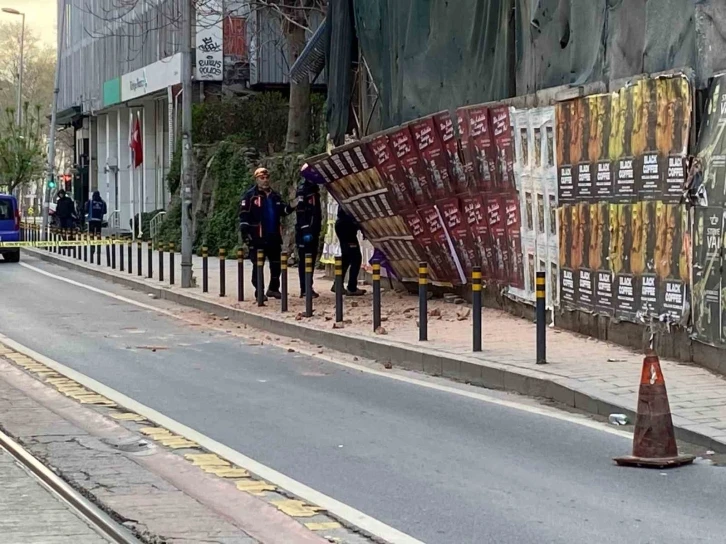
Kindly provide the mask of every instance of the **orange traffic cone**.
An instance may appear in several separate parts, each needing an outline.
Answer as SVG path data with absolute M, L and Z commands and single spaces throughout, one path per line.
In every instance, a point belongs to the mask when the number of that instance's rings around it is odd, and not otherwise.
M 649 350 L 644 360 L 638 398 L 638 403 L 633 442 L 633 453 L 629 456 L 618 457 L 614 459 L 617 465 L 659 468 L 670 468 L 690 464 L 696 458 L 691 455 L 679 455 L 675 438 L 665 381 L 661 369 L 658 357 L 653 350 Z

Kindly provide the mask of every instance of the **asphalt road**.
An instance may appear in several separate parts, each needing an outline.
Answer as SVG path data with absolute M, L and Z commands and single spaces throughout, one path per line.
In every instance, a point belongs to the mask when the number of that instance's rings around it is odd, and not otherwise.
M 272 347 L 244 345 L 239 338 L 212 332 L 55 280 L 16 265 L 0 262 L 0 333 L 81 372 L 285 474 L 427 543 L 537 543 L 647 543 L 724 542 L 726 519 L 719 510 L 726 501 L 726 471 L 702 464 L 666 472 L 615 467 L 610 458 L 629 451 L 630 441 L 618 436 L 548 417 L 378 377 Z M 144 295 L 26 257 L 28 264 L 147 303 Z M 145 345 L 168 346 L 166 350 L 139 349 Z

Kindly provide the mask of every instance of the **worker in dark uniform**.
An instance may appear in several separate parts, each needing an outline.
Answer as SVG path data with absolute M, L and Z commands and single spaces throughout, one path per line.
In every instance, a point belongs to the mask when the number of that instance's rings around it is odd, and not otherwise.
M 322 215 L 319 186 L 311 181 L 303 180 L 298 184 L 296 195 L 297 206 L 296 211 L 296 244 L 298 251 L 298 264 L 300 287 L 300 297 L 304 298 L 306 293 L 305 278 L 305 255 L 310 253 L 314 265 L 317 259 L 322 222 Z M 313 291 L 312 296 L 317 299 L 319 294 Z
M 342 263 L 343 268 L 342 271 L 344 277 L 349 272 L 347 288 L 344 293 L 349 296 L 361 296 L 366 294 L 366 291 L 358 288 L 358 277 L 362 263 L 362 254 L 358 238 L 358 234 L 360 227 L 353 217 L 344 211 L 342 207 L 339 207 L 335 226 L 335 231 L 340 243 Z
M 240 231 L 250 250 L 250 257 L 253 266 L 252 283 L 255 289 L 264 289 L 264 285 L 257 286 L 257 252 L 261 250 L 264 254 L 264 258 L 269 261 L 270 271 L 270 279 L 266 297 L 281 299 L 280 286 L 282 238 L 281 219 L 294 211 L 294 206 L 287 205 L 279 194 L 270 187 L 269 171 L 265 168 L 258 168 L 254 175 L 256 184 L 244 194 L 240 202 L 239 211 Z
M 68 196 L 64 190 L 60 190 L 58 193 L 58 197 L 55 214 L 58 219 L 60 228 L 67 231 L 72 230 L 75 226 L 75 202 Z

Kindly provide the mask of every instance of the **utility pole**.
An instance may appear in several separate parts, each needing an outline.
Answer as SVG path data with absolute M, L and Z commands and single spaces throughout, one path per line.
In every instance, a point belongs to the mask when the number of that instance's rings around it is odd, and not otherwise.
M 193 0 L 182 0 L 182 42 L 181 46 L 182 60 L 182 159 L 181 186 L 182 211 L 181 226 L 181 284 L 182 288 L 190 288 L 192 284 L 192 201 L 194 184 L 192 138 L 192 52 Z
M 61 1 L 61 14 L 58 26 L 58 44 L 54 83 L 54 91 L 50 125 L 49 132 L 49 142 L 47 172 L 47 178 L 45 184 L 42 219 L 43 238 L 46 236 L 48 224 L 51 184 L 55 178 L 55 154 L 56 150 L 55 146 L 58 104 L 60 80 L 61 62 L 62 51 L 65 38 L 65 34 L 66 0 Z

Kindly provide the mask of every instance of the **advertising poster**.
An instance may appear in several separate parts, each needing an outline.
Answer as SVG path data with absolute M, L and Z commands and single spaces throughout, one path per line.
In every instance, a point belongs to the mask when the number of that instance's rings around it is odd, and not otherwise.
M 411 123 L 411 129 L 418 153 L 424 164 L 435 199 L 442 199 L 455 193 L 449 173 L 448 163 L 443 143 L 439 137 L 434 117 L 430 116 Z
M 446 165 L 448 166 L 448 172 L 454 193 L 458 195 L 465 194 L 468 190 L 468 183 L 465 171 L 464 164 L 460 155 L 459 142 L 455 134 L 453 119 L 447 110 L 435 115 L 434 120 L 438 134 L 444 148 Z
M 548 306 L 552 307 L 557 301 L 557 285 L 559 280 L 558 263 L 559 242 L 557 220 L 557 169 L 554 158 L 554 143 L 555 111 L 553 107 L 511 110 L 515 148 L 514 163 L 515 184 L 519 198 L 520 214 L 520 234 L 524 285 L 520 288 L 510 286 L 509 293 L 516 298 L 535 303 L 535 272 L 545 272 L 547 281 L 546 297 Z
M 437 202 L 437 206 L 443 219 L 445 227 L 449 234 L 457 256 L 466 278 L 471 278 L 473 267 L 479 265 L 480 260 L 475 239 L 467 221 L 461 208 L 461 204 L 458 198 L 454 197 Z
M 482 106 L 475 106 L 468 109 L 469 129 L 469 138 L 470 144 L 468 148 L 471 156 L 475 182 L 475 190 L 484 193 L 490 193 L 497 190 L 497 156 L 490 129 L 489 108 Z
M 493 246 L 489 231 L 486 201 L 482 195 L 462 197 L 461 203 L 464 217 L 470 233 L 473 238 L 478 258 L 477 264 L 482 267 L 483 278 L 490 279 L 494 277 L 493 269 L 494 257 Z
M 504 198 L 500 196 L 489 195 L 486 200 L 487 208 L 487 218 L 490 237 L 492 245 L 492 264 L 491 269 L 492 279 L 496 281 L 503 282 L 507 281 L 509 266 L 509 255 L 506 231 L 506 224 Z
M 433 205 L 420 208 L 418 212 L 424 222 L 424 224 L 435 245 L 435 255 L 434 259 L 440 272 L 437 276 L 445 278 L 454 285 L 460 285 L 466 282 L 466 278 L 456 253 L 453 249 L 452 240 L 446 228 L 440 211 L 437 206 Z
M 691 113 L 691 86 L 683 74 L 664 77 L 643 78 L 615 93 L 578 98 L 556 105 L 557 159 L 563 161 L 558 170 L 558 195 L 561 208 L 559 242 L 568 241 L 568 247 L 560 250 L 560 299 L 563 307 L 595 312 L 630 321 L 659 320 L 682 321 L 686 318 L 687 300 L 689 239 L 686 210 L 678 193 L 682 196 Z
M 404 176 L 414 201 L 417 206 L 422 206 L 434 202 L 434 193 L 426 169 L 424 162 L 419 155 L 410 128 L 407 126 L 397 130 L 389 136 L 392 148 L 398 161 L 402 168 Z
M 406 176 L 402 167 L 398 161 L 390 144 L 389 136 L 385 133 L 368 140 L 367 144 L 371 154 L 372 159 L 385 185 L 389 191 L 391 204 L 398 213 L 414 209 L 415 206 L 409 185 Z
M 471 123 L 468 108 L 460 108 L 456 110 L 458 133 L 459 131 L 459 149 L 467 187 L 470 191 L 475 192 L 479 187 L 477 176 L 475 171 L 477 162 L 475 155 L 474 146 L 471 137 Z
M 693 327 L 696 338 L 702 342 L 721 347 L 726 344 L 726 282 L 723 257 L 726 247 L 725 233 L 726 209 L 726 74 L 714 78 L 710 86 L 698 140 L 698 158 L 703 174 L 701 185 L 691 189 L 691 196 L 699 195 L 693 215 L 693 249 L 692 253 L 693 275 Z
M 498 191 L 513 194 L 515 190 L 514 165 L 514 145 L 512 137 L 512 130 L 510 112 L 510 106 L 499 106 L 489 110 L 490 114 L 490 126 L 496 152 L 496 173 L 495 186 Z
M 507 272 L 506 281 L 510 287 L 518 289 L 524 289 L 525 285 L 524 278 L 524 267 L 521 237 L 520 205 L 516 196 L 507 196 L 502 199 L 504 206 L 507 249 Z

